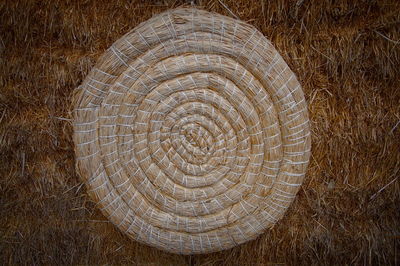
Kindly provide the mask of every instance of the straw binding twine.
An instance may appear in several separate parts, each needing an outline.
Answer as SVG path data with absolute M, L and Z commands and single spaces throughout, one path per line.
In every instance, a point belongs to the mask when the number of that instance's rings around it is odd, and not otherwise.
M 307 107 L 301 87 L 295 76 L 270 42 L 254 27 L 238 20 L 196 9 L 180 8 L 160 14 L 141 24 L 117 41 L 108 49 L 75 92 L 73 98 L 74 136 L 77 170 L 87 184 L 88 192 L 111 222 L 133 239 L 170 252 L 185 254 L 204 253 L 224 250 L 253 239 L 280 219 L 293 200 L 304 178 L 310 155 L 310 133 Z

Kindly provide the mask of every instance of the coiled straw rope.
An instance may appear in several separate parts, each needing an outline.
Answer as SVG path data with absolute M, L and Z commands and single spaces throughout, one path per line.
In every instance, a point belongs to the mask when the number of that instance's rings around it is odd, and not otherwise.
M 85 179 L 91 195 L 111 222 L 132 238 L 170 252 L 185 254 L 204 253 L 223 250 L 253 239 L 280 219 L 293 200 L 304 178 L 310 154 L 310 133 L 307 107 L 302 90 L 295 76 L 270 42 L 255 28 L 243 22 L 201 10 L 180 8 L 156 16 L 140 25 L 117 41 L 107 50 L 73 96 L 74 138 L 78 173 Z

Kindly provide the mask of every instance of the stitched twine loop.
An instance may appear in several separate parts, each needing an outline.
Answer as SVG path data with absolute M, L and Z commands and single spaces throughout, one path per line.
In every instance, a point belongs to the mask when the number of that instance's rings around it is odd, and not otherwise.
M 254 27 L 238 20 L 192 8 L 180 8 L 160 14 L 141 24 L 113 44 L 102 56 L 73 96 L 74 132 L 77 171 L 86 182 L 88 192 L 111 222 L 133 239 L 170 252 L 184 254 L 206 253 L 227 249 L 255 238 L 281 218 L 293 200 L 304 178 L 310 155 L 310 133 L 307 107 L 301 87 L 295 76 L 270 42 Z

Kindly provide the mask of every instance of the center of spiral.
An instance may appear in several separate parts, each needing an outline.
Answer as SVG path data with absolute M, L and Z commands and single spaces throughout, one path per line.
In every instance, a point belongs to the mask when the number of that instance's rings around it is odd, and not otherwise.
M 206 129 L 199 125 L 195 124 L 190 124 L 184 126 L 181 130 L 181 136 L 183 137 L 185 148 L 191 150 L 192 155 L 196 158 L 200 159 L 208 154 L 213 148 L 214 139 L 210 133 Z

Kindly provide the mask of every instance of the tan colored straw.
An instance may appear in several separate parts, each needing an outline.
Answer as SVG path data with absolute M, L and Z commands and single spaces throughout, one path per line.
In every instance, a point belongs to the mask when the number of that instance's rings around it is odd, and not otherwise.
M 90 194 L 110 221 L 133 239 L 173 253 L 189 254 L 213 252 L 227 249 L 255 238 L 281 218 L 293 200 L 304 178 L 310 155 L 310 133 L 307 107 L 301 87 L 295 76 L 270 42 L 254 27 L 238 20 L 196 9 L 180 8 L 160 14 L 143 23 L 113 44 L 104 54 L 73 96 L 74 130 L 77 170 L 87 184 Z

